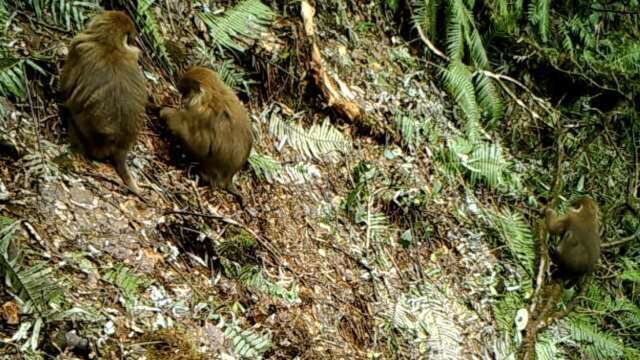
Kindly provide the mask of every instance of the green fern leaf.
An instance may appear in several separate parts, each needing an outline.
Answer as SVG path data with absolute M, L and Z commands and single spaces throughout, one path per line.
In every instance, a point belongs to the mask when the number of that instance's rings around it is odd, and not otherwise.
M 464 34 L 462 22 L 464 21 L 464 15 L 460 9 L 462 5 L 461 1 L 457 0 L 451 3 L 450 8 L 450 13 L 447 26 L 447 37 L 446 42 L 447 46 L 447 55 L 451 58 L 452 62 L 462 61 L 464 54 Z
M 26 95 L 26 75 L 23 61 L 10 58 L 0 59 L 0 94 L 5 96 L 12 95 L 18 98 L 24 98 Z
M 480 105 L 489 117 L 491 122 L 494 123 L 502 119 L 504 112 L 504 104 L 498 89 L 495 85 L 494 80 L 490 78 L 480 71 L 476 77 L 476 82 L 477 98 Z
M 27 267 L 21 264 L 22 259 L 21 252 L 11 255 L 9 250 L 13 235 L 18 228 L 20 222 L 15 222 L 10 225 L 6 226 L 0 230 L 0 268 L 0 272 L 5 276 L 8 286 L 22 303 L 22 312 L 27 314 L 36 313 L 42 318 L 50 315 L 54 312 L 50 309 L 49 304 L 56 301 L 63 294 L 53 275 L 53 270 L 42 263 Z
M 485 210 L 485 214 L 489 217 L 494 227 L 498 232 L 502 240 L 506 243 L 514 257 L 520 262 L 527 272 L 529 276 L 533 276 L 535 272 L 536 251 L 534 237 L 529 225 L 521 213 L 512 211 L 506 208 L 499 211 Z
M 223 334 L 232 342 L 235 352 L 240 356 L 244 358 L 257 359 L 261 359 L 263 354 L 272 347 L 271 338 L 271 334 L 267 331 L 259 333 L 251 329 L 243 330 L 234 322 L 225 323 L 223 319 L 219 325 L 224 328 Z
M 475 94 L 475 89 L 472 80 L 472 75 L 465 64 L 459 61 L 452 61 L 447 69 L 443 71 L 443 76 L 446 84 L 449 90 L 454 96 L 456 103 L 460 106 L 466 118 L 467 135 L 471 138 L 476 138 L 479 134 L 479 122 L 480 114 Z
M 173 67 L 173 63 L 169 55 L 166 47 L 165 38 L 160 29 L 160 26 L 153 11 L 153 6 L 156 0 L 139 0 L 136 11 L 136 18 L 142 29 L 142 32 L 155 51 L 155 55 L 162 61 L 166 69 L 170 71 Z
M 624 344 L 620 341 L 618 337 L 612 335 L 599 329 L 593 324 L 583 317 L 571 317 L 566 323 L 566 327 L 572 340 L 578 342 L 583 352 L 591 358 L 596 359 L 615 359 L 623 357 L 626 350 Z
M 550 27 L 549 29 L 550 19 L 550 0 L 535 0 L 530 3 L 529 8 L 529 18 L 531 23 L 537 26 L 538 34 L 544 43 L 548 41 Z
M 335 162 L 338 160 L 338 154 L 342 153 L 346 154 L 350 153 L 352 146 L 351 140 L 347 138 L 344 134 L 332 126 L 327 118 L 321 125 L 314 124 L 307 130 L 296 124 L 286 122 L 278 116 L 272 116 L 269 127 L 269 132 L 282 141 L 286 141 L 295 149 L 301 153 L 307 158 L 315 158 L 321 160 L 325 158 Z
M 495 144 L 489 144 L 483 143 L 482 145 L 476 146 L 468 161 L 463 163 L 471 172 L 471 179 L 473 183 L 478 183 L 479 181 L 483 181 L 492 188 L 494 188 L 503 183 L 503 175 L 509 164 L 503 157 L 501 147 Z
M 228 10 L 221 16 L 215 16 L 210 13 L 199 13 L 198 15 L 208 27 L 214 44 L 225 48 L 237 50 L 242 52 L 246 50 L 249 43 L 257 39 L 266 29 L 270 24 L 275 15 L 273 11 L 259 0 L 245 0 L 229 10 Z
M 436 34 L 437 20 L 438 0 L 419 0 L 416 6 L 415 13 L 413 18 L 414 26 L 421 29 L 426 36 L 433 38 Z

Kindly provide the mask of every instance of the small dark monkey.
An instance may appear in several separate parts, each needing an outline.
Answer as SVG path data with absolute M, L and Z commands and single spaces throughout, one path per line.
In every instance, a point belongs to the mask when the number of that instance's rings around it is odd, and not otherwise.
M 122 11 L 105 11 L 93 18 L 89 23 L 86 30 L 78 35 L 71 41 L 69 53 L 61 73 L 61 87 L 66 100 L 65 105 L 70 111 L 72 118 L 69 130 L 71 138 L 89 157 L 99 160 L 111 160 L 117 173 L 133 192 L 139 193 L 138 187 L 130 174 L 126 165 L 127 154 L 135 142 L 143 123 L 143 118 L 148 95 L 143 74 L 138 64 L 140 50 L 130 44 L 136 33 L 134 22 Z
M 550 234 L 564 234 L 557 249 L 556 258 L 560 277 L 564 279 L 576 279 L 593 272 L 600 256 L 600 249 L 601 241 L 599 233 L 599 212 L 597 204 L 589 196 L 583 196 L 572 201 L 571 208 L 568 213 L 559 217 L 553 209 L 546 208 L 546 223 Z
M 193 67 L 184 74 L 178 83 L 178 87 L 183 97 L 184 109 L 180 110 L 168 108 L 163 108 L 160 115 L 167 123 L 170 130 L 183 140 L 188 149 L 200 163 L 205 177 L 210 183 L 226 190 L 235 196 L 243 207 L 245 201 L 233 183 L 233 176 L 246 164 L 253 142 L 253 138 L 249 116 L 242 103 L 233 91 L 219 77 L 214 71 L 201 67 Z

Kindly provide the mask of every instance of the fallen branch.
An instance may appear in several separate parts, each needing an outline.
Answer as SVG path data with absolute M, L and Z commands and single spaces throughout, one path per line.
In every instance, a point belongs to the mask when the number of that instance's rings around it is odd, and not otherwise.
M 316 41 L 315 30 L 315 24 L 313 20 L 315 13 L 315 9 L 307 0 L 303 0 L 301 4 L 301 15 L 304 22 L 305 35 L 310 39 L 311 47 L 311 68 L 316 84 L 321 90 L 329 106 L 348 119 L 354 121 L 360 120 L 364 117 L 365 113 L 364 109 L 354 101 L 355 96 L 344 82 L 336 74 L 330 76 Z

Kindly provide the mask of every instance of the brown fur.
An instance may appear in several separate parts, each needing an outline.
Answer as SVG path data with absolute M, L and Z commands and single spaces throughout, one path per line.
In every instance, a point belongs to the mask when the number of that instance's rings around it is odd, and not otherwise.
M 189 150 L 200 163 L 205 176 L 212 184 L 224 189 L 235 195 L 243 206 L 244 200 L 233 184 L 233 176 L 246 164 L 253 142 L 253 138 L 249 116 L 242 103 L 233 91 L 219 77 L 214 71 L 201 67 L 193 67 L 184 74 L 179 82 L 178 87 L 183 97 L 185 108 L 181 110 L 165 108 L 161 111 L 161 117 L 165 119 L 171 131 L 183 140 Z
M 556 254 L 560 277 L 567 279 L 574 279 L 593 272 L 600 256 L 601 239 L 599 233 L 599 212 L 597 204 L 589 196 L 584 196 L 572 201 L 572 207 L 568 213 L 559 217 L 553 209 L 546 209 L 546 223 L 550 234 L 565 234 L 558 247 Z
M 92 18 L 84 32 L 80 33 L 71 41 L 69 53 L 61 74 L 61 87 L 66 99 L 65 104 L 72 116 L 70 131 L 71 139 L 80 146 L 89 157 L 99 160 L 111 160 L 117 172 L 127 186 L 133 191 L 138 193 L 137 185 L 131 177 L 126 164 L 127 154 L 133 145 L 142 126 L 145 107 L 148 95 L 143 74 L 138 64 L 139 49 L 126 43 L 136 32 L 134 22 L 122 11 L 106 11 Z

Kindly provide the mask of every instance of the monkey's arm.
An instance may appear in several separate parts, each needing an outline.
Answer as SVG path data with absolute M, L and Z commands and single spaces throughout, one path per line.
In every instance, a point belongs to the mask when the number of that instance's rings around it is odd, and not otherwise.
M 546 223 L 548 230 L 551 234 L 560 234 L 566 231 L 570 221 L 568 215 L 558 216 L 556 212 L 552 209 L 548 208 L 545 211 L 546 219 Z
M 211 133 L 199 127 L 198 119 L 188 111 L 184 110 L 179 110 L 168 108 L 164 108 L 159 115 L 166 120 L 170 131 L 180 138 L 186 145 L 190 149 L 193 154 L 199 157 L 205 156 L 210 152 L 211 139 Z
M 184 139 L 187 135 L 186 122 L 182 118 L 182 111 L 171 108 L 165 107 L 160 112 L 160 117 L 166 121 L 170 131 Z

